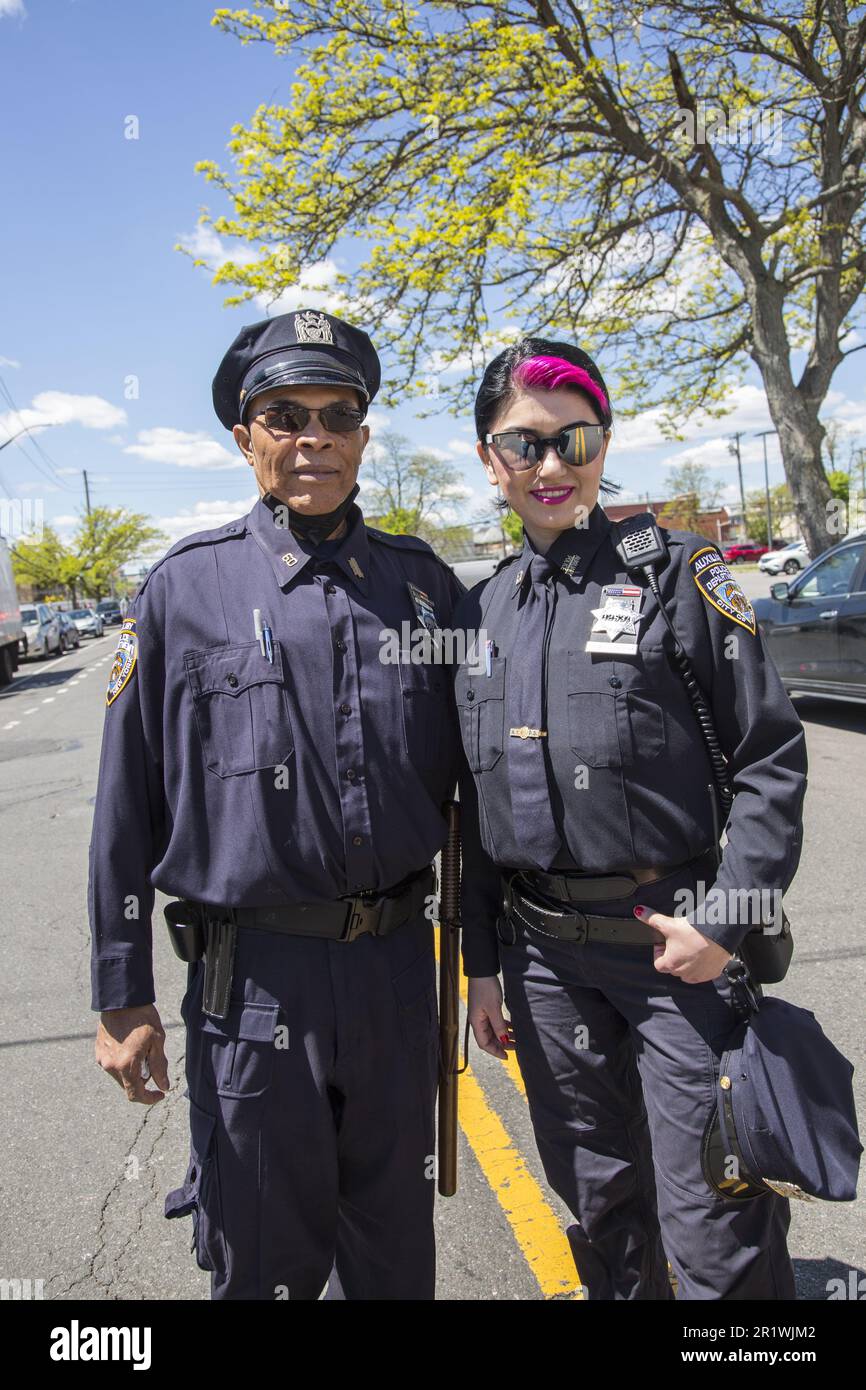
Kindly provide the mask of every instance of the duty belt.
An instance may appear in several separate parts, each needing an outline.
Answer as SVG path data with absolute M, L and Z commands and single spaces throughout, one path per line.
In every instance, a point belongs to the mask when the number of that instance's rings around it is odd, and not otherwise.
M 300 903 L 276 907 L 235 908 L 233 913 L 237 926 L 295 935 L 312 936 L 349 942 L 366 933 L 381 936 L 389 935 L 420 912 L 433 890 L 435 878 L 433 867 L 428 866 L 407 883 L 385 894 L 362 894 L 325 903 Z
M 639 887 L 647 886 L 628 874 L 589 876 L 563 873 L 555 874 L 527 870 L 503 876 L 503 913 L 498 926 L 500 937 L 512 943 L 516 938 L 515 921 L 542 933 L 579 945 L 591 941 L 629 945 L 644 945 L 665 941 L 662 933 L 630 916 L 622 917 L 588 913 L 582 909 L 595 902 L 614 901 L 635 896 Z M 655 883 L 685 868 L 703 866 L 710 855 L 709 851 L 686 864 L 668 870 L 649 882 Z M 501 935 L 510 930 L 510 937 Z
M 251 928 L 273 932 L 350 942 L 367 933 L 379 936 L 388 936 L 421 912 L 434 889 L 435 877 L 433 866 L 429 866 L 384 894 L 361 894 L 324 903 L 298 903 L 275 907 L 220 907 L 183 901 L 167 904 L 165 915 L 175 953 L 188 964 L 205 956 L 202 1010 L 215 1018 L 226 1018 L 229 1006 L 238 928 Z

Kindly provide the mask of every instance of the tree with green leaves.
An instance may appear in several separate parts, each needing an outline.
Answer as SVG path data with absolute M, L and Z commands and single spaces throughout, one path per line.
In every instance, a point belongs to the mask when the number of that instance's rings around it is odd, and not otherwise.
M 234 288 L 228 303 L 309 283 L 310 268 L 353 245 L 361 264 L 336 276 L 339 300 L 392 354 L 389 394 L 429 394 L 448 366 L 462 369 L 463 379 L 439 385 L 439 396 L 463 406 L 485 360 L 506 339 L 527 330 L 576 339 L 599 357 L 629 413 L 660 405 L 664 429 L 674 438 L 695 411 L 719 417 L 751 358 L 760 372 L 803 533 L 814 555 L 829 545 L 819 412 L 838 366 L 849 354 L 866 278 L 864 237 L 866 20 L 862 7 L 837 0 L 689 0 L 677 5 L 618 0 L 262 0 L 252 9 L 218 8 L 212 23 L 244 42 L 265 44 L 291 63 L 291 88 L 231 131 L 229 168 L 208 160 L 198 166 L 228 200 L 229 212 L 206 220 L 241 247 L 216 270 L 215 281 Z
M 16 583 L 32 585 L 38 592 L 66 591 L 74 604 L 79 593 L 97 601 L 106 594 L 117 580 L 124 566 L 137 557 L 155 556 L 167 543 L 167 538 L 159 529 L 152 526 L 147 516 L 120 508 L 97 507 L 82 515 L 70 545 L 64 544 L 51 527 L 46 526 L 40 541 L 20 541 L 11 552 Z
M 376 517 L 376 525 L 387 531 L 417 535 L 430 541 L 431 536 L 440 532 L 444 524 L 443 510 L 466 495 L 458 470 L 431 452 L 414 448 L 407 437 L 393 430 L 385 430 L 375 437 L 365 457 L 362 476 L 365 483 L 365 510 Z
M 717 480 L 713 480 L 708 469 L 704 465 L 692 460 L 687 461 L 670 469 L 667 482 L 667 492 L 670 500 L 663 513 L 666 525 L 675 526 L 680 529 L 698 530 L 700 513 L 716 509 L 719 505 L 720 488 Z
M 763 487 L 747 491 L 745 523 L 747 538 L 764 542 L 767 538 L 767 516 L 766 493 Z M 770 488 L 770 505 L 774 530 L 774 539 L 778 539 L 780 532 L 780 523 L 796 515 L 790 490 L 787 485 L 783 483 Z M 838 542 L 838 535 L 832 539 Z

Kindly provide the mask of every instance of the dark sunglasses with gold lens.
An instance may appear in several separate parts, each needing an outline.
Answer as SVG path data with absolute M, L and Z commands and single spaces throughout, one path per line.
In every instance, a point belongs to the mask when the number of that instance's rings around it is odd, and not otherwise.
M 515 471 L 523 471 L 536 467 L 542 460 L 548 448 L 552 446 L 560 457 L 568 464 L 580 467 L 591 463 L 599 454 L 603 446 L 605 430 L 603 425 L 577 423 L 564 427 L 556 436 L 540 437 L 531 430 L 515 430 L 485 435 L 485 442 L 494 446 L 505 466 Z

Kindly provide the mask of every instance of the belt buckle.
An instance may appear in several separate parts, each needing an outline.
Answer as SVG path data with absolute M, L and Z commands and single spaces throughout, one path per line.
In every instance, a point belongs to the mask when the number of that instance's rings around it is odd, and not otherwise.
M 579 920 L 576 930 L 576 935 L 568 938 L 574 945 L 585 945 L 587 940 L 589 924 L 588 917 L 581 911 L 572 905 L 572 911 L 567 915 L 577 917 Z
M 377 898 L 375 903 L 366 900 L 362 897 L 356 897 L 349 900 L 346 922 L 343 932 L 339 939 L 343 942 L 351 942 L 364 933 L 376 934 L 381 914 L 381 900 Z

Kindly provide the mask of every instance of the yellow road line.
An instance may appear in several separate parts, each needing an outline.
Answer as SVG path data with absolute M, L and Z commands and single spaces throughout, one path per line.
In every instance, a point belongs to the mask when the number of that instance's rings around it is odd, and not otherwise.
M 461 1075 L 458 1086 L 458 1120 L 468 1143 L 512 1230 L 515 1239 L 545 1298 L 568 1294 L 577 1299 L 583 1298 L 569 1243 L 559 1221 L 495 1110 L 491 1106 L 478 1079 L 469 1068 Z M 525 1097 L 525 1086 L 513 1053 L 505 1065 L 514 1087 Z M 460 994 L 465 1007 L 467 1003 L 467 981 L 460 972 Z
M 545 1298 L 566 1294 L 575 1295 L 578 1278 L 568 1242 L 557 1219 L 498 1116 L 489 1104 L 477 1079 L 469 1068 L 460 1078 L 458 1107 L 460 1126 L 510 1225 L 517 1243 Z

